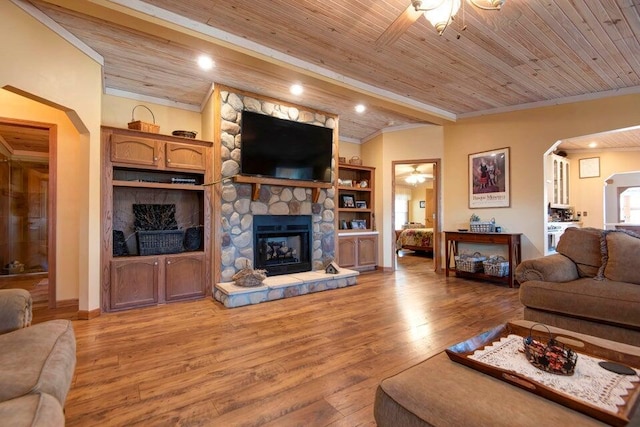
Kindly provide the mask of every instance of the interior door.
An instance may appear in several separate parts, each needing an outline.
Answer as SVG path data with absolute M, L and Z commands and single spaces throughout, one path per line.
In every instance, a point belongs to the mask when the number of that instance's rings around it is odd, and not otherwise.
M 27 237 L 27 259 L 26 266 L 30 268 L 39 267 L 46 271 L 48 270 L 47 255 L 48 257 L 47 222 L 48 174 L 31 168 L 27 172 L 27 209 L 28 215 L 26 235 Z
M 435 192 L 433 188 L 429 188 L 431 189 L 426 189 L 425 199 L 426 203 L 425 210 L 425 225 L 429 228 L 434 228 L 435 220 L 436 207 L 435 206 Z

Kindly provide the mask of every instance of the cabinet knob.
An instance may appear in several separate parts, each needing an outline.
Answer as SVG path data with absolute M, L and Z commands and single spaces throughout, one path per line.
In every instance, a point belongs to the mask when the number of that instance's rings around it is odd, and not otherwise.
M 154 157 L 153 159 L 154 161 L 158 161 L 158 157 Z
M 156 262 L 155 260 L 154 265 L 156 265 L 157 267 L 158 263 L 157 260 Z
M 167 264 L 171 264 L 171 261 L 169 260 L 167 260 Z
M 171 159 L 167 159 L 167 163 L 171 163 Z

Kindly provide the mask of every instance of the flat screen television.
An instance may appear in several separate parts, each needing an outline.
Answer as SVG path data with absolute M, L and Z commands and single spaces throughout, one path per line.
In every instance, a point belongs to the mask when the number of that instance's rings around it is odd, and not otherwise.
M 241 128 L 241 174 L 245 175 L 284 179 L 324 182 L 331 182 L 331 170 L 333 130 L 329 128 L 287 120 L 243 110 Z

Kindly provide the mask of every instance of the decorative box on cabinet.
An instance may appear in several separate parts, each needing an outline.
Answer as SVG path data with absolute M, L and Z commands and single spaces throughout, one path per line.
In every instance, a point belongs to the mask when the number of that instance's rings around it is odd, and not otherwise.
M 202 141 L 117 128 L 103 127 L 102 138 L 103 180 L 102 217 L 103 248 L 102 307 L 103 311 L 114 311 L 168 302 L 205 297 L 208 288 L 206 284 L 211 282 L 211 187 L 201 185 L 212 181 L 211 169 L 211 142 Z M 194 227 L 202 231 L 199 248 L 173 254 L 139 255 L 133 223 L 134 219 L 132 204 L 175 204 L 176 220 L 179 229 Z M 113 230 L 122 231 L 125 236 L 128 254 L 113 256 Z
M 378 232 L 364 232 L 362 233 L 340 233 L 338 239 L 338 265 L 344 268 L 348 268 L 361 271 L 372 270 L 377 267 L 378 243 Z

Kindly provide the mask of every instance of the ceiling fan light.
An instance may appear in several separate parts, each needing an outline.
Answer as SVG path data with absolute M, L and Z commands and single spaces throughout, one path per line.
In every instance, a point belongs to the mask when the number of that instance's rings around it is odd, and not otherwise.
M 500 10 L 506 1 L 507 0 L 470 0 L 471 4 L 476 7 L 485 10 Z
M 461 5 L 461 0 L 445 0 L 438 6 L 432 9 L 423 11 L 425 17 L 434 27 L 437 31 L 441 34 L 450 22 L 452 18 L 458 11 Z

